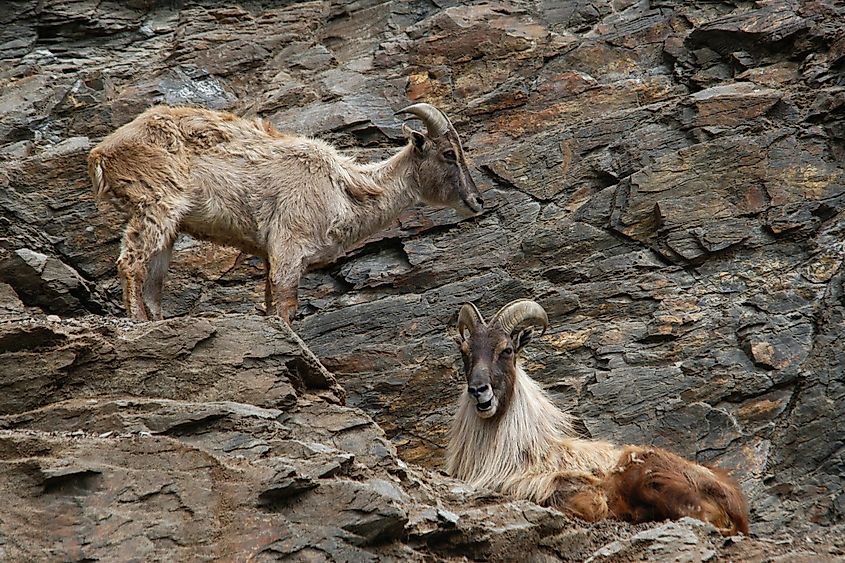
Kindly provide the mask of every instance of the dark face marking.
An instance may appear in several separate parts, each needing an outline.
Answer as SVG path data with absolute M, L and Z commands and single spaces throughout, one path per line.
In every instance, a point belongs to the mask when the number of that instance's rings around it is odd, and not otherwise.
M 516 364 L 517 350 L 511 337 L 502 332 L 500 328 L 494 325 L 493 327 L 477 327 L 473 333 L 466 338 L 459 336 L 459 342 L 464 365 L 464 372 L 468 393 L 476 402 L 476 413 L 482 418 L 491 418 L 502 415 L 507 409 L 513 394 L 513 388 L 516 375 Z

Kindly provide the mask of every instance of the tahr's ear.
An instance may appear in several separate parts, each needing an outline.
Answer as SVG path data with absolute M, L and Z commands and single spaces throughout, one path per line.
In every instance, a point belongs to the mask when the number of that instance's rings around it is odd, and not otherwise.
M 533 327 L 527 327 L 517 332 L 515 336 L 512 337 L 513 342 L 517 352 L 521 351 L 524 346 L 530 342 L 533 336 Z
M 428 147 L 427 143 L 427 139 L 425 135 L 412 129 L 405 124 L 402 125 L 402 130 L 404 134 L 407 138 L 411 140 L 414 146 L 417 151 L 422 152 L 426 151 Z

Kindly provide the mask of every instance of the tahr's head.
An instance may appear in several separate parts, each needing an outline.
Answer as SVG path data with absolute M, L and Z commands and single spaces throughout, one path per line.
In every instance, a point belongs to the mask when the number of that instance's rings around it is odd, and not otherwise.
M 417 164 L 420 196 L 427 204 L 452 207 L 464 216 L 472 216 L 482 211 L 484 203 L 482 197 L 469 172 L 459 136 L 453 125 L 444 113 L 430 104 L 418 103 L 402 109 L 397 114 L 404 113 L 412 115 L 422 121 L 427 129 L 425 134 L 418 132 L 403 124 L 403 131 L 412 144 Z
M 475 401 L 476 413 L 480 418 L 491 418 L 506 411 L 512 397 L 517 370 L 517 356 L 532 337 L 534 327 L 542 327 L 543 333 L 548 327 L 547 314 L 541 306 L 532 300 L 518 299 L 504 306 L 486 323 L 476 307 L 470 303 L 463 305 L 458 316 L 456 341 L 460 347 L 463 358 L 468 397 Z

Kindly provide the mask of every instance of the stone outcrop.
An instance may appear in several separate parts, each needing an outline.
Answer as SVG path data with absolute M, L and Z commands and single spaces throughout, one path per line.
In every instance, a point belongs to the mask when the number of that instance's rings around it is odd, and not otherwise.
M 703 560 L 718 554 L 734 556 L 757 552 L 822 556 L 840 553 L 824 542 L 807 549 L 764 539 L 735 538 L 726 542 L 711 526 L 691 520 L 637 528 L 613 521 L 590 526 L 528 502 L 510 500 L 402 462 L 381 429 L 362 410 L 343 405 L 343 391 L 295 334 L 277 320 L 239 315 L 208 318 L 176 318 L 151 324 L 97 317 L 10 321 L 0 325 L 3 403 L 0 407 L 0 495 L 6 508 L 0 523 L 0 554 L 4 560 L 280 560 L 372 561 L 377 560 L 583 560 L 608 561 L 645 554 Z
M 534 297 L 547 308 L 553 327 L 526 352 L 526 370 L 583 419 L 583 434 L 625 442 L 649 442 L 734 470 L 752 502 L 752 529 L 775 542 L 758 553 L 786 553 L 776 533 L 840 530 L 845 514 L 843 428 L 845 424 L 845 268 L 845 8 L 832 0 L 736 2 L 427 2 L 175 3 L 10 1 L 0 6 L 0 319 L 4 319 L 0 411 L 9 430 L 7 494 L 69 489 L 68 523 L 125 488 L 160 511 L 202 515 L 192 537 L 126 531 L 151 558 L 199 540 L 208 542 L 208 557 L 231 555 L 214 542 L 231 523 L 215 520 L 214 509 L 243 501 L 243 521 L 258 530 L 286 495 L 322 495 L 372 505 L 373 524 L 341 520 L 322 545 L 364 545 L 380 533 L 392 548 L 453 556 L 465 547 L 483 558 L 510 542 L 484 514 L 519 528 L 516 504 L 451 500 L 446 511 L 398 474 L 431 474 L 416 468 L 324 477 L 303 468 L 292 474 L 278 457 L 344 465 L 338 454 L 280 445 L 255 469 L 211 443 L 230 431 L 257 439 L 293 428 L 282 413 L 303 408 L 336 410 L 362 417 L 391 460 L 439 469 L 449 420 L 461 386 L 458 355 L 447 331 L 462 301 L 475 301 L 485 313 L 516 297 Z M 193 104 L 268 118 L 280 128 L 325 138 L 364 160 L 382 157 L 403 142 L 395 111 L 410 100 L 435 103 L 450 115 L 461 135 L 489 207 L 476 219 L 419 207 L 332 265 L 304 277 L 295 329 L 313 355 L 275 323 L 252 316 L 264 293 L 260 260 L 186 238 L 179 239 L 165 290 L 166 323 L 140 326 L 122 319 L 120 288 L 114 268 L 122 216 L 94 203 L 85 170 L 86 153 L 101 137 L 155 103 Z M 603 526 L 560 540 L 558 517 L 542 514 L 514 546 L 543 545 L 544 556 L 587 558 L 615 541 L 606 557 L 635 558 L 661 540 Z M 207 466 L 205 485 L 173 477 L 173 492 L 144 497 L 157 482 L 128 484 L 145 448 L 174 452 L 186 475 Z M 102 541 L 101 557 L 123 540 L 94 526 L 85 547 L 68 535 L 62 557 Z M 322 434 L 307 416 L 315 434 L 281 438 L 323 444 L 361 459 L 362 451 L 335 445 L 341 425 Z M 473 510 L 471 524 L 447 535 L 454 548 L 426 551 L 454 515 Z M 699 557 L 728 547 L 683 523 L 660 534 L 701 538 Z M 298 504 L 283 517 L 287 527 L 321 519 Z M 192 486 L 214 497 L 189 509 L 177 498 Z M 300 530 L 287 528 L 288 537 L 267 553 L 293 553 Z M 375 478 L 426 506 L 419 517 Z M 92 460 L 62 476 L 62 459 Z M 50 409 L 64 409 L 73 424 L 61 425 Z M 357 484 L 311 487 L 322 478 Z
M 179 318 L 152 324 L 92 317 L 59 321 L 19 321 L 0 325 L 4 400 L 0 422 L 3 467 L 0 491 L 7 506 L 0 528 L 4 560 L 186 559 L 227 560 L 322 557 L 334 560 L 371 560 L 378 556 L 421 558 L 423 553 L 460 551 L 463 545 L 485 543 L 477 549 L 539 552 L 535 542 L 564 528 L 565 517 L 523 502 L 503 502 L 461 489 L 461 484 L 405 466 L 379 427 L 361 410 L 342 406 L 343 390 L 287 326 L 273 319 L 239 315 L 214 318 Z

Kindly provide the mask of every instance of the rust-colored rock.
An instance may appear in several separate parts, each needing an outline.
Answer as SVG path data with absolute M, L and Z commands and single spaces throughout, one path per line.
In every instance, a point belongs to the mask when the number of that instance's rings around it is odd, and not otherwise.
M 209 425 L 231 432 L 230 452 L 312 460 L 313 466 L 279 460 L 231 479 L 203 476 L 220 508 L 254 490 L 260 512 L 243 509 L 241 536 L 214 521 L 213 511 L 197 512 L 198 535 L 173 523 L 187 512 L 176 498 L 192 486 L 174 477 L 174 493 L 152 493 L 154 474 L 129 484 L 136 457 L 127 445 L 119 476 L 97 474 L 115 439 L 51 437 L 48 416 L 35 437 L 15 437 L 5 489 L 18 494 L 29 482 L 73 493 L 43 501 L 62 521 L 26 523 L 30 530 L 55 529 L 69 539 L 83 499 L 109 499 L 112 484 L 131 486 L 173 520 L 148 536 L 133 524 L 97 529 L 99 544 L 70 539 L 49 554 L 5 551 L 5 559 L 104 557 L 122 544 L 142 558 L 178 558 L 177 541 L 194 546 L 202 558 L 236 558 L 259 545 L 267 557 L 321 558 L 341 541 L 350 558 L 427 555 L 492 557 L 530 544 L 550 557 L 584 560 L 606 546 L 605 560 L 632 558 L 687 532 L 671 528 L 629 541 L 638 532 L 609 527 L 586 530 L 552 516 L 460 497 L 441 513 L 435 499 L 452 485 L 399 483 L 407 495 L 430 495 L 419 513 L 374 482 L 385 474 L 360 474 L 362 508 L 372 521 L 362 527 L 349 520 L 319 536 L 305 534 L 316 515 L 294 510 L 298 525 L 281 525 L 266 507 L 290 497 L 351 498 L 346 486 L 321 492 L 319 466 L 349 481 L 347 453 L 377 465 L 391 445 L 356 432 L 375 419 L 406 461 L 439 469 L 455 398 L 460 391 L 460 362 L 447 328 L 465 300 L 491 310 L 517 297 L 534 297 L 549 310 L 552 326 L 524 361 L 561 404 L 573 408 L 591 437 L 654 444 L 734 469 L 753 506 L 752 530 L 772 541 L 712 547 L 721 556 L 737 559 L 784 555 L 786 535 L 797 529 L 835 538 L 845 517 L 841 428 L 845 425 L 843 269 L 845 230 L 845 122 L 842 71 L 845 49 L 845 12 L 837 2 L 777 0 L 747 4 L 724 2 L 493 2 L 489 3 L 373 2 L 234 3 L 10 2 L 0 10 L 0 301 L 2 344 L 2 411 L 17 421 L 63 404 L 74 412 L 55 432 L 81 429 L 88 399 L 113 410 L 95 424 L 100 434 L 142 427 L 143 409 L 158 413 L 154 426 L 172 433 L 127 444 L 189 453 Z M 450 211 L 417 208 L 334 264 L 304 277 L 295 330 L 346 389 L 350 411 L 336 404 L 337 388 L 303 391 L 287 363 L 271 352 L 282 331 L 252 315 L 262 298 L 262 265 L 258 259 L 186 238 L 178 241 L 163 306 L 172 318 L 162 325 L 125 324 L 115 269 L 122 220 L 114 210 L 95 208 L 84 166 L 87 148 L 155 102 L 194 104 L 265 117 L 281 129 L 319 136 L 371 161 L 401 144 L 401 121 L 392 113 L 410 100 L 435 103 L 453 117 L 489 206 L 481 216 L 467 220 Z M 341 453 L 288 444 L 273 450 L 250 433 L 261 416 L 231 414 L 222 400 L 272 411 L 298 440 L 330 446 Z M 101 465 L 61 468 L 64 451 L 87 456 Z M 221 476 L 242 461 L 208 461 Z M 135 400 L 125 418 L 109 400 Z M 45 451 L 43 466 L 27 466 L 33 450 Z M 129 359 L 144 349 L 153 351 L 137 366 Z M 208 538 L 235 537 L 225 549 Z M 522 517 L 537 523 L 517 533 Z M 476 515 L 455 523 L 450 513 Z

